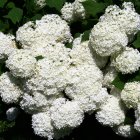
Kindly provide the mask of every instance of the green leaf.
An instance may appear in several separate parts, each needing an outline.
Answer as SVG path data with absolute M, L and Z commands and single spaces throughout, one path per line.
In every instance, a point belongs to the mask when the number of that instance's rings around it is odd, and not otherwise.
M 82 42 L 85 41 L 89 40 L 89 37 L 91 30 L 87 30 L 83 33 L 82 38 Z
M 41 14 L 37 14 L 30 19 L 33 21 L 41 19 L 42 15 Z
M 9 27 L 9 23 L 6 23 L 0 20 L 0 31 L 5 32 L 5 29 L 6 31 Z
M 133 43 L 133 44 L 135 48 L 140 48 L 140 31 L 137 35 L 136 39 Z
M 76 38 L 80 37 L 81 33 L 76 33 L 74 36 L 74 38 Z
M 121 90 L 124 88 L 125 83 L 122 79 L 122 78 L 120 74 L 119 73 L 112 83 L 115 87 Z
M 66 0 L 46 0 L 47 7 L 48 5 L 50 8 L 54 8 L 59 11 L 60 11 L 63 6 L 63 4 L 64 4 Z
M 15 7 L 15 4 L 13 2 L 9 2 L 6 6 L 6 8 L 7 8 L 11 9 Z
M 45 58 L 41 55 L 36 57 L 35 57 L 37 61 L 42 59 Z
M 64 46 L 66 46 L 66 48 L 70 48 L 71 50 L 72 46 L 72 43 L 68 43 Z
M 0 8 L 3 8 L 7 1 L 8 0 L 0 0 Z
M 21 18 L 22 20 L 23 10 L 19 8 L 14 7 L 16 8 L 11 9 L 8 14 L 9 15 L 4 16 L 4 17 L 9 19 L 15 24 L 18 22 L 20 22 Z
M 131 74 L 125 74 L 119 73 L 116 77 L 112 83 L 114 86 L 121 90 L 124 88 L 125 83 L 129 82 L 140 81 L 140 71 L 136 71 L 135 73 Z
M 104 3 L 100 2 L 101 3 L 98 3 L 92 0 L 88 0 L 83 2 L 82 3 L 85 9 L 87 14 L 92 16 L 96 16 L 98 13 L 103 12 L 103 11 L 105 8 L 106 7 Z
M 8 129 L 14 127 L 15 126 L 15 122 L 1 121 L 0 122 L 0 133 L 7 131 Z

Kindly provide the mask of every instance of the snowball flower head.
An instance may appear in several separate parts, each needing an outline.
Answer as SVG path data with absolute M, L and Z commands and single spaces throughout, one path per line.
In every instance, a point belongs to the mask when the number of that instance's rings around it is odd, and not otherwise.
M 17 103 L 23 92 L 21 91 L 19 83 L 21 83 L 19 80 L 14 77 L 8 72 L 4 73 L 0 76 L 0 95 L 2 99 L 2 101 L 8 104 L 11 103 Z
M 97 113 L 96 116 L 96 118 L 101 124 L 106 125 L 112 127 L 120 124 L 124 122 L 125 116 L 124 110 L 122 109 L 122 105 L 120 104 L 120 100 L 117 98 L 111 95 L 110 96 L 106 102 L 100 109 Z
M 105 21 L 115 21 L 117 25 L 118 27 L 119 25 L 120 30 L 121 30 L 127 34 L 128 35 L 133 35 L 137 33 L 140 29 L 140 15 L 135 11 L 134 6 L 132 2 L 124 2 L 122 6 L 122 9 L 121 9 L 116 5 L 112 5 L 107 7 L 104 15 L 102 17 L 101 15 L 100 21 L 104 22 Z
M 70 22 L 74 21 L 74 17 L 75 19 L 74 14 L 74 8 L 73 3 L 66 2 L 62 8 L 61 10 L 62 18 L 68 22 Z
M 20 107 L 26 112 L 30 114 L 32 114 L 37 113 L 42 111 L 47 110 L 48 106 L 48 102 L 46 97 L 40 93 L 35 92 L 33 93 L 32 94 L 32 95 L 25 93 L 24 94 L 21 101 L 20 102 Z
M 121 94 L 121 98 L 125 104 L 128 108 L 136 108 L 138 103 L 139 103 L 140 99 L 140 82 L 128 82 L 130 83 L 126 83 L 123 90 L 122 90 Z
M 69 69 L 67 78 L 68 83 L 65 89 L 65 92 L 68 97 L 72 99 L 77 99 L 87 95 L 90 95 L 94 93 L 98 92 L 101 87 L 102 80 L 103 76 L 102 73 L 96 65 L 81 65 L 83 66 L 72 67 Z
M 53 60 L 49 60 L 49 55 L 48 57 L 38 61 L 36 67 L 35 72 L 36 70 L 36 74 L 26 81 L 25 85 L 27 89 L 27 90 L 32 91 L 37 91 L 41 92 L 45 95 L 57 95 L 66 87 L 67 81 L 65 79 L 66 74 L 68 66 L 69 66 L 67 62 L 68 62 L 66 58 L 65 60 L 57 57 L 58 54 L 56 52 L 56 58 L 58 58 L 59 59 L 55 59 L 55 55 L 54 54 Z M 61 61 L 58 60 L 62 59 L 61 60 Z M 61 51 L 60 54 L 62 53 Z
M 16 38 L 12 35 L 6 35 L 1 32 L 0 33 L 0 59 L 3 59 L 7 57 L 10 53 L 16 49 L 15 41 L 13 40 Z
M 113 58 L 113 64 L 116 69 L 124 74 L 126 74 L 130 73 L 130 74 L 138 70 L 140 66 L 140 54 L 138 50 L 136 49 L 131 48 L 127 47 L 124 51 Z
M 134 126 L 137 131 L 140 132 L 140 103 L 138 103 L 137 108 L 135 111 L 135 116 L 136 120 Z
M 93 92 L 92 94 L 86 95 L 81 96 L 81 98 L 77 98 L 74 100 L 78 101 L 79 104 L 81 109 L 85 112 L 90 114 L 97 110 L 98 109 L 104 104 L 105 104 L 109 96 L 108 95 L 107 89 L 105 88 L 101 88 L 97 93 Z
M 8 58 L 8 60 L 6 60 L 6 65 L 10 70 L 13 75 L 17 77 L 26 78 L 31 76 L 35 73 L 34 72 L 36 61 L 36 59 L 32 56 L 30 52 L 25 50 L 19 49 L 21 50 L 17 50 L 10 54 Z
M 42 46 L 46 46 L 46 44 L 58 42 L 56 43 L 66 43 L 71 41 L 72 39 L 71 33 L 70 32 L 70 28 L 67 23 L 67 22 L 61 19 L 58 15 L 54 14 L 47 14 L 40 19 L 42 20 L 36 20 L 35 23 L 31 22 L 29 22 L 25 23 L 22 27 L 20 27 L 16 33 L 16 40 L 20 42 L 23 48 L 37 47 Z
M 117 135 L 119 135 L 126 138 L 132 138 L 137 134 L 136 130 L 135 130 L 133 125 L 128 125 L 130 124 L 125 125 L 123 124 L 121 125 L 120 125 L 116 127 L 113 129 Z
M 112 21 L 108 21 L 110 22 L 98 22 L 94 27 L 91 32 L 90 37 L 90 43 L 93 48 L 96 52 L 98 54 L 102 56 L 108 56 L 112 55 L 117 52 L 118 52 L 124 48 L 126 47 L 124 46 L 126 46 L 128 42 L 128 38 L 126 34 L 119 29 L 117 25 Z
M 117 71 L 113 66 L 109 65 L 105 70 L 104 73 L 103 82 L 103 86 L 110 88 L 113 88 L 115 86 L 111 84 L 117 75 L 118 72 Z
M 41 9 L 42 8 L 46 5 L 46 0 L 35 0 L 35 5 L 36 3 L 37 8 Z
M 52 122 L 55 127 L 55 128 L 59 129 L 64 128 L 74 128 L 78 126 L 82 123 L 84 115 L 82 109 L 81 111 L 79 104 L 78 106 L 78 102 L 70 101 L 64 101 L 66 100 L 62 98 L 60 99 L 59 99 L 61 103 L 57 102 L 59 101 L 54 102 L 51 108 L 50 109 L 51 116 Z M 65 100 L 63 101 L 60 100 Z
M 47 113 L 40 113 L 32 115 L 32 127 L 34 131 L 35 134 L 40 136 L 43 137 L 48 138 L 48 140 L 54 139 L 53 138 L 54 134 L 53 127 L 51 123 L 51 119 L 49 114 Z

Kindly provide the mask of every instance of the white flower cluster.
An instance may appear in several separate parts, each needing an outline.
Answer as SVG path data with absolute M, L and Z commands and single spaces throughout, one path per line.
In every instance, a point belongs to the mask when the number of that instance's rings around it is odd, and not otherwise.
M 117 53 L 122 50 L 126 47 L 130 39 L 130 37 L 134 36 L 139 30 L 140 28 L 140 15 L 135 12 L 134 5 L 130 2 L 124 2 L 123 5 L 123 9 L 120 9 L 118 6 L 114 5 L 109 6 L 106 10 L 105 14 L 102 16 L 101 16 L 100 20 L 94 27 L 91 32 L 90 39 L 90 41 L 94 50 L 99 54 L 102 56 L 109 56 L 115 54 L 113 53 Z
M 15 37 L 14 36 L 9 34 L 10 35 L 6 35 L 1 32 L 0 33 L 0 61 L 3 59 L 7 58 L 10 53 L 15 49 L 16 49 L 15 41 Z
M 83 2 L 88 1 L 86 0 L 76 0 L 72 3 L 68 2 L 66 2 L 61 10 L 62 18 L 68 22 L 70 23 L 77 20 L 84 19 L 86 18 L 86 12 L 84 7 L 82 3 Z M 94 1 L 96 0 L 92 0 Z
M 35 3 L 37 8 L 39 9 L 43 8 L 46 4 L 46 0 L 34 0 Z
M 50 139 L 57 139 L 69 135 L 74 128 L 79 126 L 84 121 L 84 113 L 90 114 L 94 112 L 96 113 L 96 119 L 102 124 L 111 127 L 115 132 L 117 134 L 124 137 L 132 137 L 136 134 L 136 130 L 140 132 L 140 83 L 138 82 L 127 83 L 122 91 L 114 87 L 111 83 L 120 71 L 124 74 L 132 73 L 138 70 L 140 66 L 140 54 L 138 50 L 128 47 L 126 47 L 129 41 L 129 35 L 134 36 L 139 29 L 139 16 L 135 11 L 132 4 L 128 2 L 123 4 L 124 9 L 120 9 L 116 6 L 110 6 L 106 9 L 106 13 L 100 19 L 99 23 L 93 27 L 93 29 L 90 35 L 90 39 L 86 41 L 82 41 L 83 34 L 74 40 L 71 34 L 70 29 L 66 21 L 72 19 L 71 15 L 66 16 L 68 12 L 73 13 L 68 7 L 73 9 L 72 5 L 78 6 L 74 13 L 79 18 L 84 17 L 82 9 L 79 5 L 83 1 L 77 0 L 73 4 L 66 3 L 61 11 L 64 11 L 65 7 L 67 7 L 66 14 L 63 21 L 58 15 L 50 14 L 43 16 L 41 20 L 37 20 L 34 22 L 28 22 L 18 29 L 16 33 L 16 40 L 21 45 L 21 49 L 16 48 L 14 44 L 14 37 L 0 33 L 0 48 L 2 56 L 1 61 L 4 57 L 6 60 L 2 61 L 8 69 L 8 71 L 0 75 L 0 95 L 3 101 L 8 104 L 14 103 L 19 105 L 24 111 L 32 115 L 32 127 L 36 135 Z M 131 108 L 135 109 L 136 121 L 134 125 L 125 123 L 127 111 Z M 18 114 L 18 110 L 15 108 L 10 108 L 6 113 L 8 120 L 14 120 Z M 66 43 L 72 42 L 72 49 L 66 47 Z M 125 16 L 126 21 L 121 21 Z M 127 18 L 130 14 L 131 18 Z M 108 59 L 110 55 L 112 59 Z M 65 19 L 67 16 L 70 19 Z
M 29 49 L 33 47 L 38 48 L 36 47 L 42 46 L 40 47 L 46 46 L 51 43 L 51 44 L 55 43 L 54 44 L 61 42 L 59 43 L 66 43 L 71 41 L 72 37 L 70 31 L 70 29 L 66 21 L 62 20 L 58 15 L 53 14 L 50 14 L 43 16 L 41 20 L 36 20 L 36 22 L 35 23 L 30 21 L 25 24 L 21 27 L 20 27 L 16 33 L 16 39 L 20 44 L 21 42 L 22 48 L 24 48 Z

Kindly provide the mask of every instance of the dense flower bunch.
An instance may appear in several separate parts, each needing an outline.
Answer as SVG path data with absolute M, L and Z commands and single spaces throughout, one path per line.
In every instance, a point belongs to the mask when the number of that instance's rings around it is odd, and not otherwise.
M 12 35 L 0 33 L 0 55 L 1 63 L 6 63 L 7 71 L 0 76 L 0 94 L 2 101 L 8 104 L 14 103 L 18 105 L 27 113 L 32 115 L 32 127 L 35 134 L 50 139 L 58 139 L 70 134 L 74 128 L 78 127 L 83 122 L 85 113 L 91 114 L 94 112 L 96 113 L 95 118 L 102 124 L 111 127 L 116 134 L 125 137 L 134 137 L 140 130 L 140 82 L 135 81 L 126 83 L 122 91 L 116 88 L 112 83 L 119 72 L 123 74 L 131 74 L 139 70 L 140 64 L 140 52 L 128 45 L 129 43 L 140 29 L 140 15 L 136 12 L 132 3 L 130 2 L 123 2 L 122 9 L 115 5 L 112 5 L 106 8 L 105 14 L 101 16 L 99 21 L 93 28 L 89 36 L 89 40 L 83 41 L 83 34 L 76 38 L 72 36 L 69 24 L 73 21 L 86 18 L 86 13 L 83 5 L 81 4 L 86 0 L 76 0 L 72 3 L 66 2 L 61 10 L 62 15 L 60 16 L 56 14 L 45 14 L 40 20 L 30 21 L 18 28 L 15 37 Z M 15 107 L 11 107 L 6 111 L 7 119 L 11 121 L 15 119 L 19 113 L 18 109 Z M 133 123 L 126 122 L 128 109 L 134 109 L 136 121 Z M 45 5 L 43 0 L 36 1 L 41 8 Z M 67 48 L 65 44 L 71 43 L 73 48 Z

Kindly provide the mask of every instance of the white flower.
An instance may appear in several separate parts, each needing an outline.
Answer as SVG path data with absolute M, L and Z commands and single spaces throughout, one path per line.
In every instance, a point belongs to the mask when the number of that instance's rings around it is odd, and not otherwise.
M 86 95 L 81 95 L 81 97 L 74 99 L 77 101 L 78 101 L 80 108 L 85 112 L 90 114 L 94 112 L 94 111 L 98 109 L 104 104 L 105 104 L 109 96 L 106 88 L 101 88 L 97 93 L 93 92 L 92 94 Z
M 127 47 L 124 51 L 120 53 L 116 56 L 115 55 L 112 61 L 113 61 L 112 63 L 116 69 L 124 74 L 126 74 L 130 73 L 130 74 L 138 70 L 139 70 L 140 64 L 140 54 L 138 50 L 136 49 L 131 48 Z
M 25 50 L 19 49 L 21 50 L 17 50 L 10 54 L 8 58 L 8 60 L 6 60 L 6 65 L 10 70 L 10 71 L 14 76 L 23 78 L 25 77 L 29 77 L 33 75 L 34 73 L 35 66 L 36 62 L 36 59 L 32 56 L 30 52 Z
M 112 127 L 120 124 L 124 122 L 125 116 L 124 111 L 121 104 L 120 105 L 120 100 L 117 98 L 111 95 L 110 94 L 110 99 L 109 97 L 105 104 L 101 107 L 99 111 L 97 111 L 96 118 L 101 124 L 106 125 Z
M 74 8 L 74 14 L 77 20 L 78 19 L 85 19 L 86 15 L 86 12 L 84 7 L 81 2 L 87 1 L 85 0 L 75 0 L 73 4 Z
M 6 35 L 1 32 L 0 33 L 0 59 L 3 59 L 7 57 L 10 53 L 16 49 L 15 41 L 13 40 L 16 38 L 12 35 Z
M 62 8 L 61 10 L 62 18 L 68 22 L 70 23 L 71 22 L 75 20 L 74 13 L 74 7 L 73 3 L 66 2 Z
M 118 27 L 119 25 L 120 30 L 124 31 L 127 35 L 135 35 L 140 29 L 140 15 L 135 11 L 133 3 L 129 2 L 124 2 L 122 6 L 123 8 L 124 9 L 120 9 L 118 6 L 114 5 L 108 6 L 105 13 L 100 19 L 100 21 L 104 22 L 105 21 L 115 21 L 117 25 Z
M 48 140 L 49 140 L 53 139 L 54 135 L 54 129 L 51 123 L 51 119 L 49 113 L 47 112 L 45 113 L 40 113 L 32 115 L 32 127 L 34 131 L 35 134 L 40 136 L 43 137 L 48 138 Z
M 118 126 L 113 129 L 117 135 L 119 135 L 126 138 L 132 138 L 137 134 L 136 130 L 135 130 L 133 125 L 131 125 L 127 124 L 127 125 L 122 124 Z
M 42 20 L 36 20 L 35 23 L 31 22 L 28 22 L 21 27 L 20 27 L 16 33 L 16 40 L 20 42 L 23 48 L 28 48 L 35 47 L 46 46 L 46 44 L 55 43 L 55 42 L 59 43 L 66 43 L 71 41 L 72 39 L 71 33 L 70 32 L 70 28 L 67 23 L 67 22 L 61 19 L 58 15 L 54 14 L 47 14 L 40 19 Z
M 97 93 L 101 87 L 102 80 L 103 76 L 102 73 L 96 65 L 82 65 L 80 66 L 76 66 L 70 67 L 70 69 L 68 71 L 68 76 L 66 77 L 68 82 L 67 86 L 65 90 L 66 93 L 69 98 L 73 99 L 77 99 L 86 95 L 90 95 L 94 93 Z
M 116 69 L 111 65 L 107 66 L 107 67 L 104 71 L 103 84 L 103 86 L 110 88 L 114 87 L 115 86 L 111 84 L 117 75 L 118 73 Z
M 10 74 L 11 73 L 5 72 L 7 73 L 3 73 L 0 77 L 0 95 L 2 99 L 2 101 L 3 101 L 8 104 L 11 103 L 16 103 L 20 100 L 19 99 L 23 93 L 21 90 L 19 85 L 21 82 Z
M 87 41 L 81 42 L 82 36 L 82 34 L 80 37 L 76 38 L 73 42 L 73 46 L 71 51 L 70 54 L 71 59 L 73 64 L 78 65 L 88 64 L 91 65 L 96 65 L 100 68 L 103 68 L 107 62 L 108 58 L 109 57 L 103 57 L 98 55 L 91 47 L 89 43 L 89 41 Z
M 9 108 L 6 112 L 7 120 L 12 121 L 16 119 L 19 113 L 19 112 L 18 108 L 14 107 Z
M 26 81 L 25 86 L 29 91 L 37 91 L 41 92 L 45 95 L 57 95 L 61 93 L 61 91 L 63 91 L 66 86 L 67 83 L 66 78 L 67 69 L 69 68 L 70 60 L 69 55 L 68 57 L 68 52 L 64 49 L 65 48 L 61 49 L 61 45 L 60 48 L 52 48 L 48 49 L 48 52 L 46 53 L 47 57 L 38 61 L 36 65 L 35 72 L 36 74 Z
M 138 103 L 139 103 L 140 99 L 140 82 L 128 82 L 130 83 L 126 83 L 123 90 L 122 90 L 121 94 L 121 98 L 125 104 L 128 108 L 136 108 Z
M 70 101 L 66 101 L 66 100 L 62 98 L 63 99 L 59 99 L 60 101 L 60 103 L 58 101 L 54 102 L 51 108 L 50 107 L 50 111 L 52 122 L 55 127 L 55 128 L 59 129 L 64 128 L 62 129 L 67 128 L 74 128 L 78 126 L 82 123 L 84 116 L 84 114 L 82 110 L 81 111 L 79 104 L 78 106 L 78 102 Z M 60 100 L 65 100 L 63 101 Z
M 136 120 L 134 126 L 135 129 L 139 132 L 140 132 L 140 103 L 138 103 L 137 108 L 135 111 L 135 116 Z
M 46 0 L 35 0 L 35 5 L 36 3 L 37 8 L 41 9 L 42 8 L 46 5 Z
M 134 127 L 139 133 L 140 131 L 140 118 L 138 118 L 135 122 Z
M 116 22 L 110 21 L 105 22 L 107 21 L 103 22 L 98 22 L 94 27 L 91 32 L 90 37 L 90 43 L 93 48 L 96 52 L 98 54 L 102 56 L 108 56 L 112 55 L 117 52 L 118 52 L 123 49 L 125 48 L 128 43 L 128 38 L 126 34 L 124 33 L 126 32 L 122 32 L 119 28 L 115 23 Z
M 48 107 L 49 109 L 49 104 L 46 97 L 45 96 L 41 94 L 36 92 L 37 93 L 33 92 L 35 93 L 32 93 L 32 95 L 25 93 L 24 94 L 21 101 L 20 102 L 20 107 L 26 112 L 30 114 L 32 114 L 44 111 L 45 109 L 47 112 Z
M 77 65 L 82 65 L 87 64 L 92 65 L 96 65 L 95 60 L 94 60 L 92 52 L 88 46 L 88 41 L 83 42 L 78 45 L 78 43 L 76 46 L 76 40 L 75 43 L 71 51 L 70 50 L 70 55 L 72 63 L 72 64 Z M 78 41 L 78 38 L 77 39 Z

